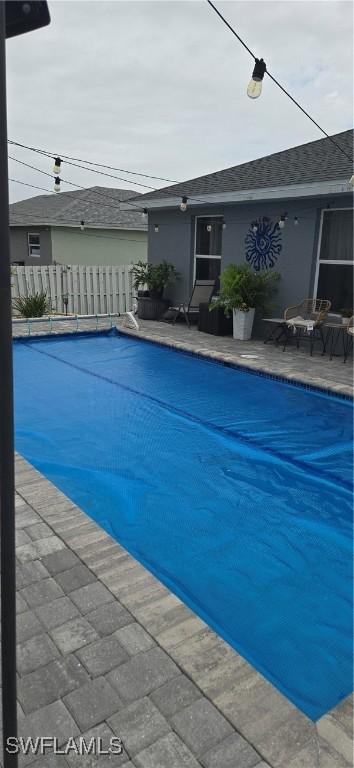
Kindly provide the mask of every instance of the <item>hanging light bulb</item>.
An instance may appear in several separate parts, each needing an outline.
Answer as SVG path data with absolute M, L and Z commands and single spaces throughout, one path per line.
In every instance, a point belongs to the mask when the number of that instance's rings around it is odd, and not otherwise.
M 212 225 L 210 224 L 208 224 L 206 228 L 209 233 L 212 231 Z
M 252 225 L 252 231 L 255 233 L 259 232 L 258 231 L 258 226 L 256 222 L 253 222 Z
M 278 227 L 281 229 L 284 229 L 285 226 L 286 214 L 282 214 L 278 223 Z
M 156 224 L 155 223 L 154 228 L 155 233 L 158 233 L 159 231 L 159 226 L 160 225 Z
M 266 65 L 263 59 L 258 59 L 256 58 L 251 80 L 250 81 L 247 89 L 247 93 L 248 97 L 253 99 L 257 98 L 261 95 L 262 89 L 262 83 L 266 69 Z
M 54 191 L 56 192 L 60 192 L 60 183 L 61 181 L 59 177 L 58 176 L 55 178 L 54 187 Z
M 189 199 L 185 196 L 183 196 L 182 199 L 182 201 L 180 205 L 180 209 L 183 213 L 184 212 L 187 210 L 187 199 Z
M 296 215 L 294 218 L 294 225 L 297 226 L 298 226 L 299 222 L 298 218 Z
M 146 220 L 148 216 L 148 210 L 145 208 L 144 207 L 142 214 L 143 219 Z
M 58 156 L 54 161 L 53 173 L 58 176 L 61 170 L 61 160 Z
M 82 221 L 81 219 L 80 226 L 81 231 L 84 231 L 85 227 L 85 223 L 83 219 Z
M 225 230 L 226 228 L 226 223 L 223 217 L 222 222 L 222 229 Z

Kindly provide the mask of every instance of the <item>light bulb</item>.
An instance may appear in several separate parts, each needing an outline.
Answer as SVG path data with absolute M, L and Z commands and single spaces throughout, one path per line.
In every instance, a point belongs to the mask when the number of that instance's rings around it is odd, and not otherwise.
M 83 220 L 81 220 L 80 225 L 81 232 L 82 230 L 83 232 L 85 228 L 85 224 Z
M 160 225 L 156 224 L 155 223 L 154 228 L 155 233 L 157 233 L 159 230 L 159 226 Z
M 61 160 L 60 158 L 56 158 L 54 162 L 53 172 L 56 176 L 57 175 L 60 173 L 61 167 Z
M 180 209 L 183 213 L 184 212 L 187 210 L 187 198 L 188 197 L 184 196 L 182 197 L 182 201 L 180 205 Z
M 208 232 L 211 232 L 212 230 L 212 225 L 210 224 L 208 224 L 207 227 L 206 226 Z
M 298 218 L 296 215 L 294 218 L 294 225 L 297 226 L 298 226 L 299 222 Z
M 254 99 L 258 98 L 261 94 L 262 90 L 262 81 L 258 80 L 254 80 L 253 77 L 249 82 L 247 90 L 247 94 L 249 98 Z
M 54 186 L 54 191 L 56 192 L 60 192 L 60 178 L 56 176 Z
M 257 233 L 258 229 L 258 227 L 256 223 L 254 222 L 252 225 L 252 231 L 255 233 Z
M 144 208 L 142 214 L 143 219 L 147 219 L 148 215 L 148 212 L 146 208 Z
M 285 218 L 283 217 L 281 217 L 278 223 L 278 225 L 280 229 L 284 229 L 285 225 Z
M 263 59 L 255 59 L 255 64 L 251 79 L 248 85 L 247 92 L 248 97 L 253 99 L 257 98 L 261 95 L 262 89 L 262 83 L 266 69 L 266 65 Z
M 226 223 L 223 219 L 222 224 L 222 229 L 225 230 L 226 228 Z

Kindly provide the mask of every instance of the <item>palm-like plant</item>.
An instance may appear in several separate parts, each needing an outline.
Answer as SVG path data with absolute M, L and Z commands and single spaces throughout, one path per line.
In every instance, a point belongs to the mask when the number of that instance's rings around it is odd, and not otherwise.
M 279 273 L 266 271 L 258 272 L 254 272 L 249 265 L 238 265 L 230 264 L 221 275 L 220 280 L 221 287 L 218 298 L 211 304 L 210 310 L 217 306 L 222 306 L 226 315 L 230 315 L 232 310 L 236 309 L 247 313 L 251 308 L 261 308 L 264 312 L 269 306 L 269 299 L 276 287 L 276 283 L 280 277 Z
M 18 297 L 14 299 L 12 303 L 13 309 L 25 318 L 40 317 L 51 312 L 51 304 L 45 292 L 37 292 L 37 293 L 27 296 Z

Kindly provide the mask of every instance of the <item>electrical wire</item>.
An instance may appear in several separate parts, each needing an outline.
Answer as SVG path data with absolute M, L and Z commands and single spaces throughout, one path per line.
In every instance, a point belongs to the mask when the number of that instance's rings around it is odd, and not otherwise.
M 57 156 L 66 161 L 74 161 L 110 170 L 122 172 L 132 175 L 140 176 L 146 178 L 163 181 L 175 184 L 180 182 L 170 179 L 151 175 L 140 172 L 131 171 L 87 160 L 56 153 L 52 153 L 46 150 L 25 145 L 21 143 L 10 140 L 8 140 L 8 144 L 31 150 L 29 151 L 37 152 L 51 158 Z M 151 189 L 155 189 L 153 186 Z
M 129 199 L 122 199 L 113 197 L 113 196 L 98 192 L 92 188 L 88 188 L 83 186 L 61 178 L 61 181 L 66 184 L 85 191 L 89 191 L 93 194 L 99 195 L 101 197 L 113 200 L 116 204 L 118 202 L 131 205 L 135 209 L 141 210 L 141 205 L 130 202 Z M 10 155 L 8 157 L 15 162 L 32 169 L 48 177 L 53 178 L 53 175 L 37 167 L 23 161 Z M 110 207 L 114 208 L 121 211 L 120 206 L 110 204 Z
M 52 190 L 51 190 L 25 182 L 18 180 L 19 179 L 8 178 L 8 181 L 30 187 L 36 189 L 41 190 L 47 193 L 53 194 L 57 194 Z
M 297 101 L 266 68 L 266 73 L 269 77 L 282 91 L 311 121 L 331 142 L 350 162 L 353 162 L 353 158 L 348 155 L 345 151 L 316 121 Z M 232 26 L 221 13 L 211 0 L 205 0 L 208 4 L 247 51 L 255 61 L 257 57 L 252 51 Z
M 87 171 L 128 183 L 133 183 L 153 191 L 159 192 L 161 189 L 148 185 L 142 184 L 138 182 L 133 182 L 127 179 L 101 171 L 97 171 L 92 168 L 78 164 L 78 163 L 69 162 L 68 164 Z M 38 153 L 44 156 L 52 159 L 56 153 L 47 153 L 46 151 L 36 148 L 32 148 L 17 142 L 12 142 L 8 141 L 9 144 L 14 144 L 19 147 L 27 149 Z M 123 202 L 139 207 L 139 210 L 143 210 L 138 203 L 129 202 L 132 198 L 126 198 Z M 192 196 L 187 196 L 187 199 L 199 202 L 204 203 L 203 199 Z M 163 187 L 164 196 L 169 195 L 175 197 L 176 193 L 171 190 L 166 191 Z M 52 174 L 43 171 L 39 171 L 44 173 L 52 178 Z M 60 159 L 65 159 L 65 155 L 60 155 Z M 9 158 L 17 160 L 16 159 L 9 155 Z M 70 184 L 71 182 L 66 181 L 65 183 Z M 181 192 L 178 196 L 183 196 Z M 175 183 L 184 183 L 182 182 L 172 182 Z M 86 163 L 90 161 L 82 161 Z M 61 182 L 65 180 L 61 178 Z M 28 166 L 33 168 L 35 166 Z M 19 159 L 17 162 L 21 162 Z M 86 188 L 82 187 L 80 188 L 84 189 Z

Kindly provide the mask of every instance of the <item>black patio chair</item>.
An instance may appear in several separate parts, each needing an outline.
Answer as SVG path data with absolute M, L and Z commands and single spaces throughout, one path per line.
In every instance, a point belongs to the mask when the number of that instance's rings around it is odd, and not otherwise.
M 178 304 L 169 307 L 167 311 L 172 314 L 172 324 L 174 324 L 179 316 L 182 314 L 189 328 L 190 326 L 190 316 L 195 316 L 199 314 L 199 305 L 202 304 L 209 303 L 214 292 L 215 284 L 215 280 L 195 280 L 192 292 L 188 302 L 181 302 Z

